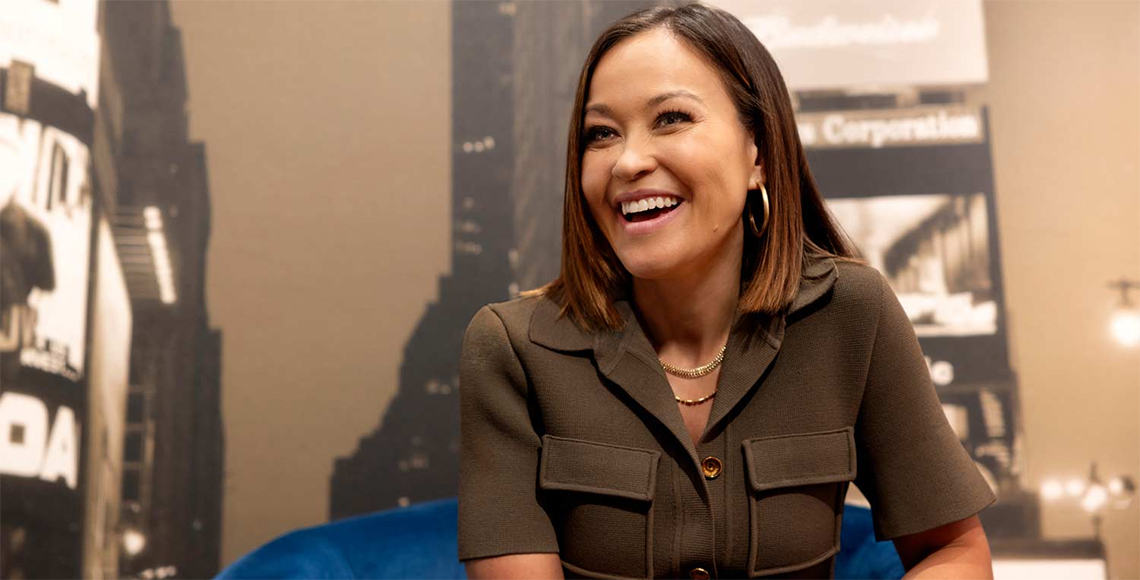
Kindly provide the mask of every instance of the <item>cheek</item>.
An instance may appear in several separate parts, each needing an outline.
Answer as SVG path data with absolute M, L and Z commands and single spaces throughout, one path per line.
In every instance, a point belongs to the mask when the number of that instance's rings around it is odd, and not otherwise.
M 720 143 L 701 143 L 694 142 L 673 149 L 669 158 L 673 161 L 670 168 L 693 194 L 698 206 L 710 216 L 715 216 L 718 222 L 733 219 L 740 216 L 744 208 L 747 196 L 747 185 L 748 175 L 742 172 L 740 165 L 736 160 L 710 155 L 709 151 L 722 151 L 726 148 Z
M 598 210 L 605 206 L 606 189 L 610 172 L 604 161 L 597 156 L 588 154 L 583 157 L 581 164 L 581 186 L 585 200 L 596 219 L 599 218 Z

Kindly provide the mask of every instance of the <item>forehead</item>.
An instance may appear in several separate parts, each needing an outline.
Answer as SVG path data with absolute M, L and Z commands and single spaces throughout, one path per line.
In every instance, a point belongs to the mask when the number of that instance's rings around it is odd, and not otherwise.
M 605 104 L 610 107 L 636 106 L 658 94 L 683 89 L 693 93 L 710 106 L 731 104 L 718 70 L 683 40 L 665 28 L 656 28 L 625 39 L 614 46 L 600 59 L 594 70 L 586 104 Z

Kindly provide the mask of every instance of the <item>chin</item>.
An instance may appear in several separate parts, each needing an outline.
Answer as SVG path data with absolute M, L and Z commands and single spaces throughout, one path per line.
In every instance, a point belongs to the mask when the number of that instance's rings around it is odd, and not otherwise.
M 673 271 L 680 262 L 678 253 L 664 252 L 628 252 L 618 254 L 619 260 L 633 278 L 644 279 L 659 279 L 667 277 L 669 273 Z

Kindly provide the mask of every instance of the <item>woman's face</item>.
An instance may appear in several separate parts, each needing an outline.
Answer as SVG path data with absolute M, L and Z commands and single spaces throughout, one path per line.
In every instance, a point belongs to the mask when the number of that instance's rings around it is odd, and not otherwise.
M 698 271 L 715 259 L 739 259 L 743 241 L 742 215 L 750 181 L 760 182 L 756 145 L 743 124 L 717 70 L 665 28 L 657 28 L 626 39 L 607 51 L 595 68 L 585 108 L 581 181 L 586 204 L 623 265 L 637 279 L 666 279 Z

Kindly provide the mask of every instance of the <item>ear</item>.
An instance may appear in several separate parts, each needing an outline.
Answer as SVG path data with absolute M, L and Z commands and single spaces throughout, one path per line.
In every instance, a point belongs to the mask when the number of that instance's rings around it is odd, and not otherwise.
M 754 163 L 749 176 L 749 189 L 759 189 L 760 185 L 766 183 L 763 168 L 763 163 L 758 148 L 753 139 L 749 146 L 749 158 L 754 159 Z

